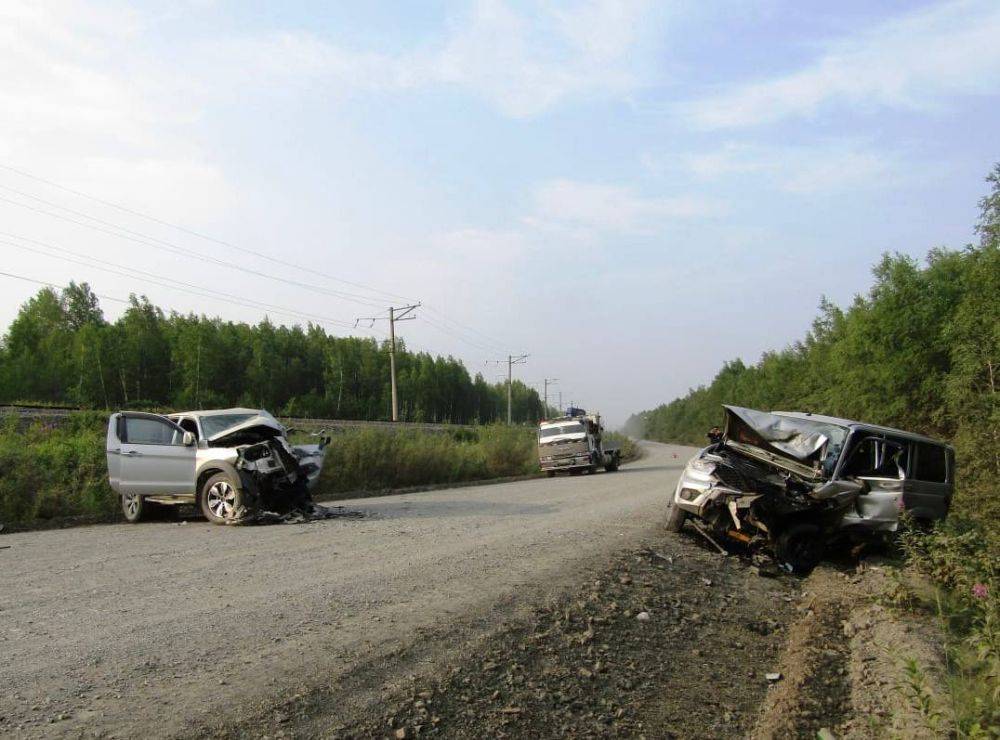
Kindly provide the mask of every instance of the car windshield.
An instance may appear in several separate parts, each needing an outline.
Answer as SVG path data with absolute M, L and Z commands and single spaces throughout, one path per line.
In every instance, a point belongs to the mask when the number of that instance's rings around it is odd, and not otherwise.
M 201 417 L 201 423 L 203 434 L 206 438 L 211 438 L 229 429 L 256 417 L 259 414 L 249 414 L 241 413 L 239 414 L 223 414 Z
M 544 438 L 559 435 L 578 433 L 584 433 L 585 429 L 582 423 L 576 422 L 564 424 L 556 426 L 544 427 L 539 430 L 539 437 Z

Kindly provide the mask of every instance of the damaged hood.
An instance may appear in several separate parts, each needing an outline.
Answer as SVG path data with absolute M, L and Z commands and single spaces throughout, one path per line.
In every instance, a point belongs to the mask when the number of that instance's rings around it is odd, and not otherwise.
M 235 434 L 244 433 L 259 428 L 269 436 L 275 436 L 274 431 L 279 435 L 284 435 L 286 429 L 268 411 L 238 408 L 227 410 L 223 413 L 201 416 L 201 423 L 207 442 L 213 443 Z
M 725 405 L 726 421 L 724 438 L 726 446 L 779 466 L 811 479 L 829 476 L 849 431 L 846 427 L 827 422 Z

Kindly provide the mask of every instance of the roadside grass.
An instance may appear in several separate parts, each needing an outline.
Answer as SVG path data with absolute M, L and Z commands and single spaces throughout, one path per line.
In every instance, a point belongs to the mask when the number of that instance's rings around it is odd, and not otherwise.
M 0 525 L 17 528 L 120 520 L 119 500 L 108 483 L 105 447 L 107 416 L 104 412 L 74 412 L 57 423 L 36 422 L 26 427 L 14 414 L 0 418 Z M 406 487 L 495 479 L 534 474 L 538 467 L 534 428 L 496 425 L 434 433 L 414 430 L 353 429 L 335 434 L 327 452 L 323 472 L 316 493 L 318 497 L 355 491 L 377 492 Z
M 638 459 L 642 454 L 641 449 L 632 438 L 619 432 L 605 432 L 603 436 L 605 446 L 617 446 L 621 451 L 621 458 L 622 462 L 628 462 Z
M 15 524 L 65 517 L 112 518 L 118 510 L 117 500 L 107 481 L 105 446 L 106 414 L 99 412 L 80 412 L 59 425 L 36 423 L 20 430 L 17 417 L 5 416 L 0 423 L 0 515 L 0 523 Z
M 1000 737 L 1000 596 L 997 575 L 1000 570 L 1000 548 L 989 524 L 969 519 L 952 518 L 926 532 L 907 525 L 901 533 L 900 542 L 908 564 L 926 579 L 920 582 L 898 577 L 893 580 L 887 602 L 898 608 L 925 611 L 935 616 L 941 625 L 948 671 L 947 684 L 951 708 L 959 738 Z
M 317 496 L 358 491 L 377 491 L 426 485 L 503 478 L 538 473 L 538 466 L 535 431 L 531 428 L 493 425 L 442 433 L 429 433 L 405 430 L 358 429 L 337 434 L 327 449 L 323 470 L 316 492 Z

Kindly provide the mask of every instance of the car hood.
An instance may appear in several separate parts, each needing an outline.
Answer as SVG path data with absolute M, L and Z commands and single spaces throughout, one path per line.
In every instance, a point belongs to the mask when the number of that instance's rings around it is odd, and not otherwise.
M 241 414 L 248 417 L 211 435 L 206 438 L 209 443 L 217 442 L 233 435 L 251 433 L 259 429 L 262 437 L 272 437 L 285 434 L 285 428 L 267 411 L 242 409 L 233 409 L 232 414 Z

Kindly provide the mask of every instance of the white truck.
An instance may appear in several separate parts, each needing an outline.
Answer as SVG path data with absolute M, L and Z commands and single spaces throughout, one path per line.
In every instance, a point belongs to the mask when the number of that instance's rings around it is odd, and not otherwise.
M 585 410 L 570 408 L 565 416 L 541 421 L 538 430 L 538 451 L 541 470 L 551 476 L 562 471 L 578 474 L 586 471 L 594 474 L 601 466 L 608 472 L 618 471 L 621 451 L 616 447 L 603 445 L 603 429 L 600 414 L 587 414 Z

